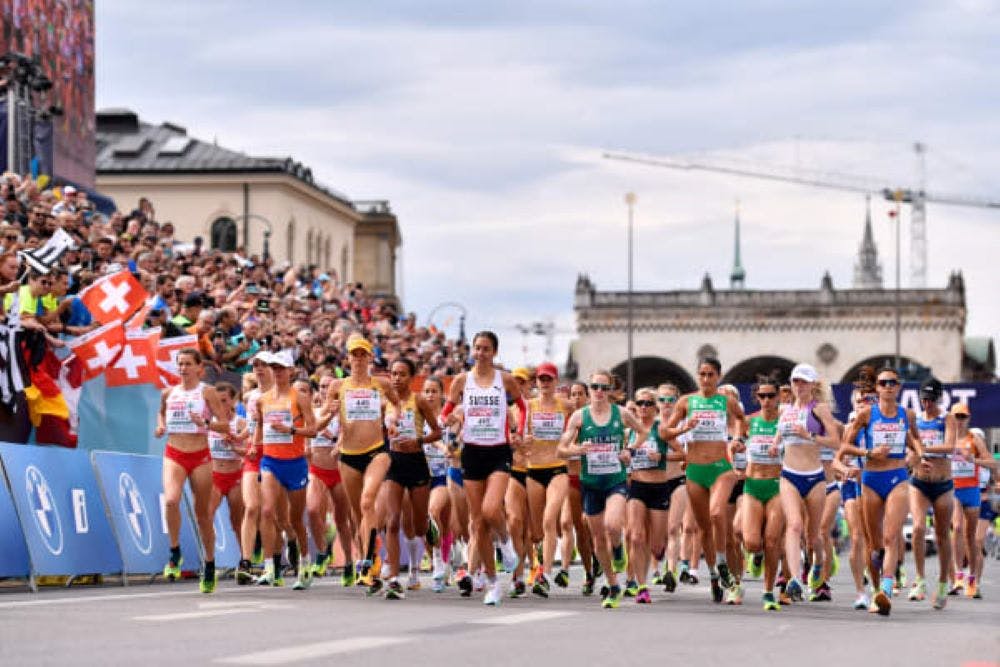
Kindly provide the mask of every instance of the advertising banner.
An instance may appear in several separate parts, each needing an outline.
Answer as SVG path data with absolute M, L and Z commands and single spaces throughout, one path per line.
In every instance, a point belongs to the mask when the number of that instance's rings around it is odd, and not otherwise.
M 0 542 L 0 577 L 28 577 L 30 573 L 30 565 L 27 547 L 10 491 L 4 476 L 0 472 L 0 535 L 4 535 Z

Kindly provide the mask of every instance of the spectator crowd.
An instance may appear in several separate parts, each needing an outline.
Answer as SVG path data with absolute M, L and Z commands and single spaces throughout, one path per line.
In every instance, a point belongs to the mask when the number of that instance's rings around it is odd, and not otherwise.
M 376 371 L 405 356 L 414 363 L 420 375 L 455 375 L 466 368 L 470 350 L 466 341 L 449 340 L 443 331 L 419 325 L 414 314 L 400 312 L 391 298 L 368 294 L 361 283 L 346 282 L 334 269 L 313 265 L 297 266 L 248 253 L 243 247 L 230 254 L 206 247 L 200 237 L 189 240 L 175 238 L 172 222 L 158 220 L 153 203 L 143 197 L 132 210 L 121 209 L 105 216 L 73 186 L 42 189 L 35 180 L 7 172 L 0 183 L 0 285 L 5 317 L 16 301 L 23 331 L 17 334 L 28 386 L 47 353 L 66 345 L 66 339 L 98 327 L 77 294 L 101 276 L 124 270 L 131 272 L 151 295 L 145 327 L 160 327 L 163 338 L 194 334 L 207 364 L 209 379 L 221 377 L 237 381 L 249 371 L 249 361 L 259 350 L 289 351 L 296 364 L 297 376 L 318 382 L 325 376 L 344 377 L 347 368 L 346 341 L 352 333 L 363 333 L 374 345 Z M 60 229 L 75 242 L 45 274 L 30 268 L 17 252 L 38 250 Z M 0 440 L 24 441 L 25 419 L 19 397 L 0 406 Z M 39 429 L 38 442 L 45 442 Z

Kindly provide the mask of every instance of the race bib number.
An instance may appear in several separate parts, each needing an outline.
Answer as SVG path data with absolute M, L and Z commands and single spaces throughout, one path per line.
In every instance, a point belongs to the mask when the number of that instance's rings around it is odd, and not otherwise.
M 193 402 L 182 400 L 168 401 L 166 408 L 166 423 L 168 432 L 176 434 L 188 434 L 200 432 L 200 428 L 193 421 L 191 415 L 192 410 L 195 406 Z
M 345 410 L 347 421 L 378 421 L 381 416 L 381 401 L 380 394 L 377 390 L 365 389 L 353 389 L 345 391 Z
M 291 410 L 275 410 L 264 415 L 263 439 L 263 444 L 288 444 L 292 443 L 292 435 L 289 433 L 282 433 L 274 430 L 274 425 L 283 425 L 290 428 L 292 424 Z
M 657 467 L 659 461 L 654 462 L 649 455 L 657 451 L 656 441 L 652 439 L 647 439 L 642 445 L 638 447 L 632 452 L 631 467 L 634 470 L 638 470 L 649 469 Z
M 733 452 L 733 461 L 732 461 L 734 469 L 739 470 L 745 470 L 747 466 L 747 454 L 744 450 L 743 452 Z
M 535 440 L 558 441 L 562 436 L 565 417 L 563 413 L 559 412 L 534 412 L 532 415 L 532 426 L 533 436 Z
M 970 478 L 975 477 L 976 473 L 975 468 L 975 464 L 973 460 L 963 455 L 956 454 L 952 460 L 952 471 L 953 477 L 960 478 Z
M 825 447 L 821 447 L 820 454 L 820 460 L 823 462 L 833 462 L 835 455 L 835 449 Z
M 415 424 L 415 413 L 411 410 L 404 410 L 397 421 L 398 436 L 395 440 L 411 439 L 415 439 L 417 436 Z
M 923 445 L 934 446 L 944 444 L 944 435 L 943 431 L 936 429 L 930 429 L 928 430 L 919 430 L 919 436 Z
M 475 443 L 499 443 L 507 441 L 504 431 L 505 420 L 502 413 L 488 406 L 470 407 L 467 412 L 466 419 L 466 440 Z
M 589 475 L 603 475 L 616 474 L 622 471 L 622 463 L 618 456 L 618 450 L 613 444 L 607 443 L 590 443 L 587 454 L 586 453 L 587 471 Z
M 880 422 L 872 425 L 872 443 L 873 447 L 888 446 L 890 455 L 901 455 L 905 453 L 906 445 L 906 432 L 901 423 L 895 422 Z
M 764 465 L 776 465 L 780 463 L 780 455 L 771 456 L 770 449 L 773 442 L 773 437 L 765 435 L 758 435 L 756 436 L 751 436 L 747 443 L 747 451 L 752 462 Z
M 422 445 L 430 471 L 432 477 L 443 477 L 447 472 L 448 463 L 444 452 L 434 445 L 429 443 Z
M 696 442 L 719 441 L 726 441 L 726 428 L 727 426 L 724 414 L 713 410 L 701 410 L 690 412 L 689 418 L 697 421 L 695 428 L 689 432 L 691 440 Z
M 211 431 L 208 435 L 208 442 L 212 459 L 227 460 L 239 459 L 239 455 L 228 447 L 224 437 Z

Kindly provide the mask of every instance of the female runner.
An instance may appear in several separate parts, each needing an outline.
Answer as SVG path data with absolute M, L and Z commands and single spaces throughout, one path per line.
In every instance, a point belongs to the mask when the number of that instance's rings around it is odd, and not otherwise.
M 593 594 L 595 558 L 593 551 L 593 544 L 588 525 L 583 517 L 580 481 L 580 472 L 581 466 L 580 457 L 569 457 L 567 461 L 568 479 L 567 497 L 562 509 L 560 526 L 562 535 L 561 554 L 561 568 L 555 577 L 556 584 L 562 588 L 569 585 L 569 568 L 573 560 L 574 544 L 579 556 L 586 576 L 582 589 L 582 594 L 588 596 Z M 569 400 L 571 409 L 577 410 L 585 406 L 589 399 L 587 385 L 583 382 L 574 382 L 569 389 Z

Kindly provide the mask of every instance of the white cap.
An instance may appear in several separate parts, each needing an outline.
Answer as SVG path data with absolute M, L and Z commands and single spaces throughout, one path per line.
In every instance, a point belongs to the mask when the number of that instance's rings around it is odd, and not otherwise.
M 63 193 L 66 195 L 73 194 L 77 193 L 77 189 L 74 186 L 70 185 L 66 185 L 63 189 Z
M 793 368 L 790 376 L 791 380 L 799 379 L 810 383 L 818 381 L 818 374 L 814 367 L 804 363 L 800 363 Z
M 261 350 L 252 357 L 251 362 L 256 361 L 260 361 L 266 365 L 272 364 L 273 355 L 269 351 L 265 350 Z
M 294 366 L 294 362 L 290 353 L 288 350 L 283 350 L 270 355 L 270 359 L 268 363 L 271 365 L 277 365 L 286 368 L 291 368 Z

